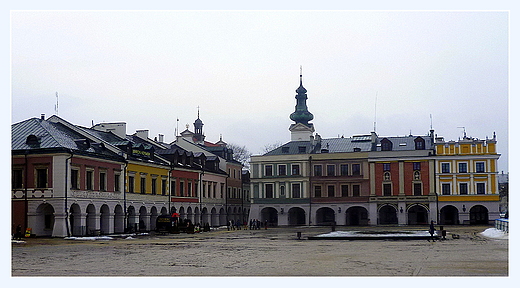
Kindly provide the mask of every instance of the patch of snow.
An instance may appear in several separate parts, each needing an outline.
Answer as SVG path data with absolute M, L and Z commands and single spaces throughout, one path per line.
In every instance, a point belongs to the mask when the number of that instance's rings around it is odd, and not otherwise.
M 317 237 L 352 237 L 356 236 L 371 237 L 404 237 L 408 236 L 410 237 L 423 236 L 430 236 L 429 231 L 402 231 L 401 233 L 397 232 L 386 232 L 388 233 L 374 232 L 372 233 L 368 231 L 337 231 L 328 233 L 317 235 Z M 436 231 L 433 235 L 437 235 Z
M 63 239 L 68 240 L 113 240 L 114 238 L 107 236 L 93 236 L 91 237 L 66 237 Z
M 489 228 L 479 234 L 481 235 L 489 238 L 500 239 L 508 239 L 508 233 L 498 229 L 494 228 Z
M 23 244 L 21 243 L 26 243 L 26 241 L 20 240 L 16 240 L 12 239 L 12 243 Z

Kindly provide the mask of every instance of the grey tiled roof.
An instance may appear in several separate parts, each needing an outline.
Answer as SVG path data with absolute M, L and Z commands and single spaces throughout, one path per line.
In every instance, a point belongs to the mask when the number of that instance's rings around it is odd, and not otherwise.
M 63 149 L 70 150 L 75 153 L 94 153 L 100 155 L 114 157 L 119 157 L 118 155 L 105 149 L 97 149 L 91 146 L 86 149 L 76 140 L 85 139 L 84 135 L 74 131 L 62 124 L 36 118 L 32 118 L 11 125 L 11 147 L 12 151 L 49 149 Z M 39 142 L 38 145 L 33 145 L 27 144 L 27 136 L 33 135 L 39 138 Z
M 420 137 L 425 140 L 425 149 L 433 149 L 432 140 L 429 136 L 416 136 L 412 135 L 408 136 L 386 137 L 377 137 L 376 142 L 372 144 L 370 135 L 363 135 L 346 138 L 342 137 L 338 138 L 321 139 L 321 143 L 317 145 L 312 145 L 311 141 L 292 141 L 287 143 L 264 154 L 265 156 L 280 155 L 302 154 L 331 153 L 365 152 L 376 151 L 381 151 L 381 140 L 385 138 L 392 142 L 392 151 L 406 151 L 415 150 L 415 138 Z

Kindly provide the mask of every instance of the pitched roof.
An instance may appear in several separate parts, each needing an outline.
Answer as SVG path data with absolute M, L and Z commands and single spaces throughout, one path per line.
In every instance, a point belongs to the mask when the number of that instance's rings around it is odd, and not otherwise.
M 118 155 L 106 149 L 101 149 L 103 145 L 90 145 L 91 142 L 87 140 L 85 141 L 78 140 L 86 140 L 85 136 L 71 129 L 60 123 L 56 123 L 38 118 L 32 118 L 11 125 L 11 147 L 12 151 L 21 150 L 61 149 L 66 150 L 70 150 L 75 153 L 97 154 L 112 157 L 119 157 Z M 28 136 L 34 135 L 38 141 L 34 144 L 28 143 Z M 83 145 L 87 142 L 89 145 Z

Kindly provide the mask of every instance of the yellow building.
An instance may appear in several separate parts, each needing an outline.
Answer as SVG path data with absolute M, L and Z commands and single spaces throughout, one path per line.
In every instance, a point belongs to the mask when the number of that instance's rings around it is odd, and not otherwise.
M 499 217 L 499 200 L 497 161 L 500 156 L 496 149 L 496 135 L 491 139 L 482 140 L 465 137 L 456 141 L 445 142 L 443 138 L 436 138 L 435 144 L 436 156 L 435 166 L 436 184 L 436 193 L 438 197 L 439 224 L 487 224 Z

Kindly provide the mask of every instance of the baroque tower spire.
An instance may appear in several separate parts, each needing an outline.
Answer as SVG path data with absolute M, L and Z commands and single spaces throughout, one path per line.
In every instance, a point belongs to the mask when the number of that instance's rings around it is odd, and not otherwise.
M 302 69 L 300 65 L 300 86 L 296 90 L 297 94 L 295 98 L 296 98 L 297 102 L 295 107 L 295 111 L 290 115 L 290 119 L 296 123 L 290 125 L 289 130 L 291 133 L 291 141 L 308 141 L 312 139 L 314 131 L 314 125 L 308 122 L 314 119 L 313 114 L 309 112 L 307 106 L 306 102 L 307 98 L 307 90 L 303 87 L 302 78 Z
M 297 94 L 295 97 L 297 101 L 295 108 L 295 112 L 290 115 L 290 119 L 297 123 L 301 123 L 308 126 L 313 124 L 307 123 L 314 118 L 313 114 L 309 112 L 307 106 L 306 101 L 308 97 L 306 93 L 308 91 L 303 87 L 302 80 L 302 68 L 300 65 L 300 86 L 296 90 Z

